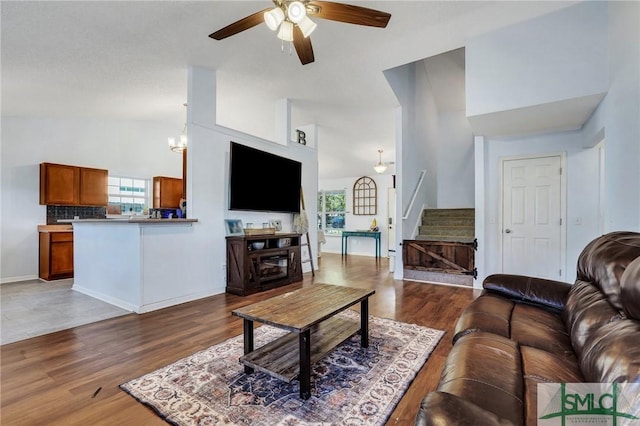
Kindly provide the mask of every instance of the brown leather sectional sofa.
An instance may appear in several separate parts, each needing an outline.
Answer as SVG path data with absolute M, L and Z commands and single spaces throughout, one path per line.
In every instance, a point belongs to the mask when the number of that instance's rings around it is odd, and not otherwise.
M 577 281 L 572 284 L 523 276 L 500 274 L 487 277 L 483 283 L 484 293 L 468 306 L 457 322 L 452 348 L 443 370 L 438 388 L 424 398 L 416 418 L 416 425 L 537 425 L 537 385 L 544 382 L 555 383 L 595 382 L 604 383 L 633 383 L 635 399 L 630 402 L 636 416 L 640 417 L 640 233 L 615 232 L 600 237 L 588 244 L 579 257 L 577 264 Z

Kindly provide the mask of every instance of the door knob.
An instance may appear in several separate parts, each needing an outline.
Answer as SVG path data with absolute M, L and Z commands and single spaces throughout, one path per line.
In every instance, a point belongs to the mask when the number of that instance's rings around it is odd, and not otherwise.
M 513 232 L 509 229 L 505 229 L 505 233 L 510 233 Z

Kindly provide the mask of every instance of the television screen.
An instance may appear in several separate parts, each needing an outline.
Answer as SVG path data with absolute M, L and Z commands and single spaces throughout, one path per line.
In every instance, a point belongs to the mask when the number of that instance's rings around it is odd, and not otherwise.
M 230 153 L 229 210 L 265 211 L 291 213 L 300 213 L 301 163 L 297 161 L 232 142 L 231 142 Z

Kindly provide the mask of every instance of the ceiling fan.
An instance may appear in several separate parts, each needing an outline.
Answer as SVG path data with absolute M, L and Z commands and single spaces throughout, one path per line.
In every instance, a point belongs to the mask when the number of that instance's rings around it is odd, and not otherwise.
M 221 40 L 251 28 L 263 22 L 273 31 L 279 30 L 277 37 L 284 41 L 292 42 L 295 48 L 302 65 L 314 62 L 314 54 L 309 36 L 317 26 L 309 17 L 319 18 L 341 22 L 382 28 L 386 27 L 391 16 L 389 13 L 359 6 L 338 3 L 334 2 L 317 0 L 272 0 L 276 7 L 262 10 L 237 21 L 209 35 L 212 39 Z

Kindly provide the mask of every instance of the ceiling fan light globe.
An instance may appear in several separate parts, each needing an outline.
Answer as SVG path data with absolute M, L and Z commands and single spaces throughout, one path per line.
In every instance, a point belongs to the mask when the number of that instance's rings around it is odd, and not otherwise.
M 284 20 L 284 12 L 280 7 L 276 7 L 264 13 L 264 20 L 267 25 L 272 31 L 276 31 L 278 27 Z
M 297 24 L 301 22 L 306 16 L 306 10 L 305 6 L 302 2 L 298 1 L 294 1 L 289 3 L 287 7 L 287 16 L 292 22 Z
M 302 20 L 297 24 L 305 38 L 307 37 L 314 31 L 317 26 L 317 24 L 311 20 L 308 16 L 305 16 L 303 20 Z
M 285 41 L 289 41 L 289 42 L 293 41 L 293 25 L 291 22 L 287 21 L 283 21 L 281 25 L 280 24 L 280 29 L 277 35 L 278 38 Z

